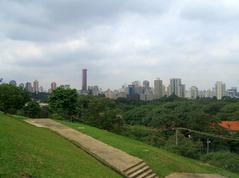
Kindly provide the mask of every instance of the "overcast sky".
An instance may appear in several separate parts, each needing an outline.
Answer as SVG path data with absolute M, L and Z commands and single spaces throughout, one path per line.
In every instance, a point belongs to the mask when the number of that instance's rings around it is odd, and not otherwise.
M 148 80 L 152 81 L 156 78 L 162 78 L 167 85 L 169 79 L 176 77 L 182 78 L 187 87 L 195 85 L 202 89 L 212 87 L 218 79 L 226 82 L 228 87 L 239 86 L 239 0 L 125 0 L 0 0 L 0 77 L 7 81 L 14 79 L 19 83 L 37 79 L 45 88 L 49 88 L 50 82 L 55 81 L 59 84 L 69 84 L 74 87 L 81 88 L 81 68 L 88 68 L 89 84 L 98 85 L 104 89 L 111 88 L 119 88 L 124 84 L 136 80 Z

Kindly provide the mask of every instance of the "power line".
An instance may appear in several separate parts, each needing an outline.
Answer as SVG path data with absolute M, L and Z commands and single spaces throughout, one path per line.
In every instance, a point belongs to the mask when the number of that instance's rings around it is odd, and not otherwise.
M 177 136 L 178 129 L 179 130 L 184 130 L 194 133 L 207 136 L 211 137 L 218 138 L 226 140 L 239 141 L 239 138 L 227 137 L 219 135 L 217 135 L 209 133 L 198 131 L 186 128 L 185 128 L 180 127 L 176 128 L 176 138 Z M 177 138 L 176 139 L 176 144 L 177 142 Z

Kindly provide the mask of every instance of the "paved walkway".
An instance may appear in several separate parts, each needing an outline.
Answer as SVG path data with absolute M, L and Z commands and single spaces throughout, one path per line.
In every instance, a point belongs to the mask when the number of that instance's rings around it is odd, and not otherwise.
M 130 155 L 118 149 L 112 147 L 87 135 L 68 127 L 60 123 L 50 119 L 28 119 L 25 121 L 38 127 L 42 127 L 47 128 L 56 132 L 72 142 L 105 164 L 121 174 L 126 177 L 133 178 L 157 178 L 156 174 L 154 174 L 150 168 L 146 165 L 144 161 L 136 157 Z

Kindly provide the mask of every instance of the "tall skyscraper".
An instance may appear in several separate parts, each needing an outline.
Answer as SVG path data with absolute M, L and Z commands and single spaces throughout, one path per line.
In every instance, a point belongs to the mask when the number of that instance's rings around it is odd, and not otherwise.
M 39 93 L 39 83 L 36 79 L 33 83 L 33 92 L 37 94 Z
M 222 96 L 226 96 L 226 87 L 225 83 L 221 82 L 222 81 L 217 81 L 215 87 L 215 91 L 217 99 L 220 100 L 224 97 Z
M 179 98 L 181 95 L 181 79 L 173 78 L 174 79 L 170 79 L 170 95 L 174 94 L 178 96 Z
M 191 99 L 196 99 L 199 95 L 198 88 L 196 86 L 192 86 L 191 89 Z
M 82 91 L 87 91 L 87 69 L 83 69 L 82 72 Z
M 32 92 L 33 91 L 32 84 L 29 82 L 27 82 L 25 86 L 25 87 L 28 92 Z
M 148 80 L 144 80 L 143 83 L 143 87 L 146 89 L 150 88 L 150 82 Z
M 56 82 L 52 82 L 51 85 L 51 92 L 53 92 L 57 87 L 57 86 Z
M 170 83 L 169 90 L 170 95 L 174 94 L 179 97 L 185 97 L 185 89 L 186 87 L 183 83 L 182 85 L 181 79 L 177 78 L 172 78 L 174 79 L 170 79 Z
M 40 86 L 39 88 L 39 92 L 42 93 L 44 92 L 43 86 Z
M 181 97 L 185 98 L 186 92 L 186 88 L 185 84 L 181 84 L 180 89 L 180 97 Z
M 159 79 L 155 79 L 157 80 L 154 80 L 154 91 L 155 99 L 159 99 L 159 98 L 163 97 L 164 93 L 164 89 L 165 90 L 163 85 L 163 81 Z

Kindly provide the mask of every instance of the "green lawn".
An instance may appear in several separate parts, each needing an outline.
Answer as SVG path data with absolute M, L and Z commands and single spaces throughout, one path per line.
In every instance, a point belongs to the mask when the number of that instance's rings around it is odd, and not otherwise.
M 41 177 L 47 177 L 78 178 L 80 177 L 85 178 L 94 178 L 98 177 L 107 178 L 113 178 L 122 177 L 93 158 L 60 136 L 46 129 L 32 126 L 19 119 L 6 116 L 0 113 L 0 177 L 12 178 L 25 177 L 23 178 L 32 177 L 36 178 Z
M 224 170 L 220 168 L 214 167 L 210 165 L 201 163 L 201 162 L 191 159 L 180 156 L 159 148 L 151 146 L 135 140 L 122 136 L 118 135 L 102 130 L 96 128 L 81 124 L 77 123 L 73 123 L 65 121 L 60 121 L 69 126 L 106 143 L 122 150 L 130 154 L 138 157 L 144 160 L 160 177 L 164 177 L 174 172 L 200 173 L 216 173 L 232 178 L 239 178 L 239 175 Z

